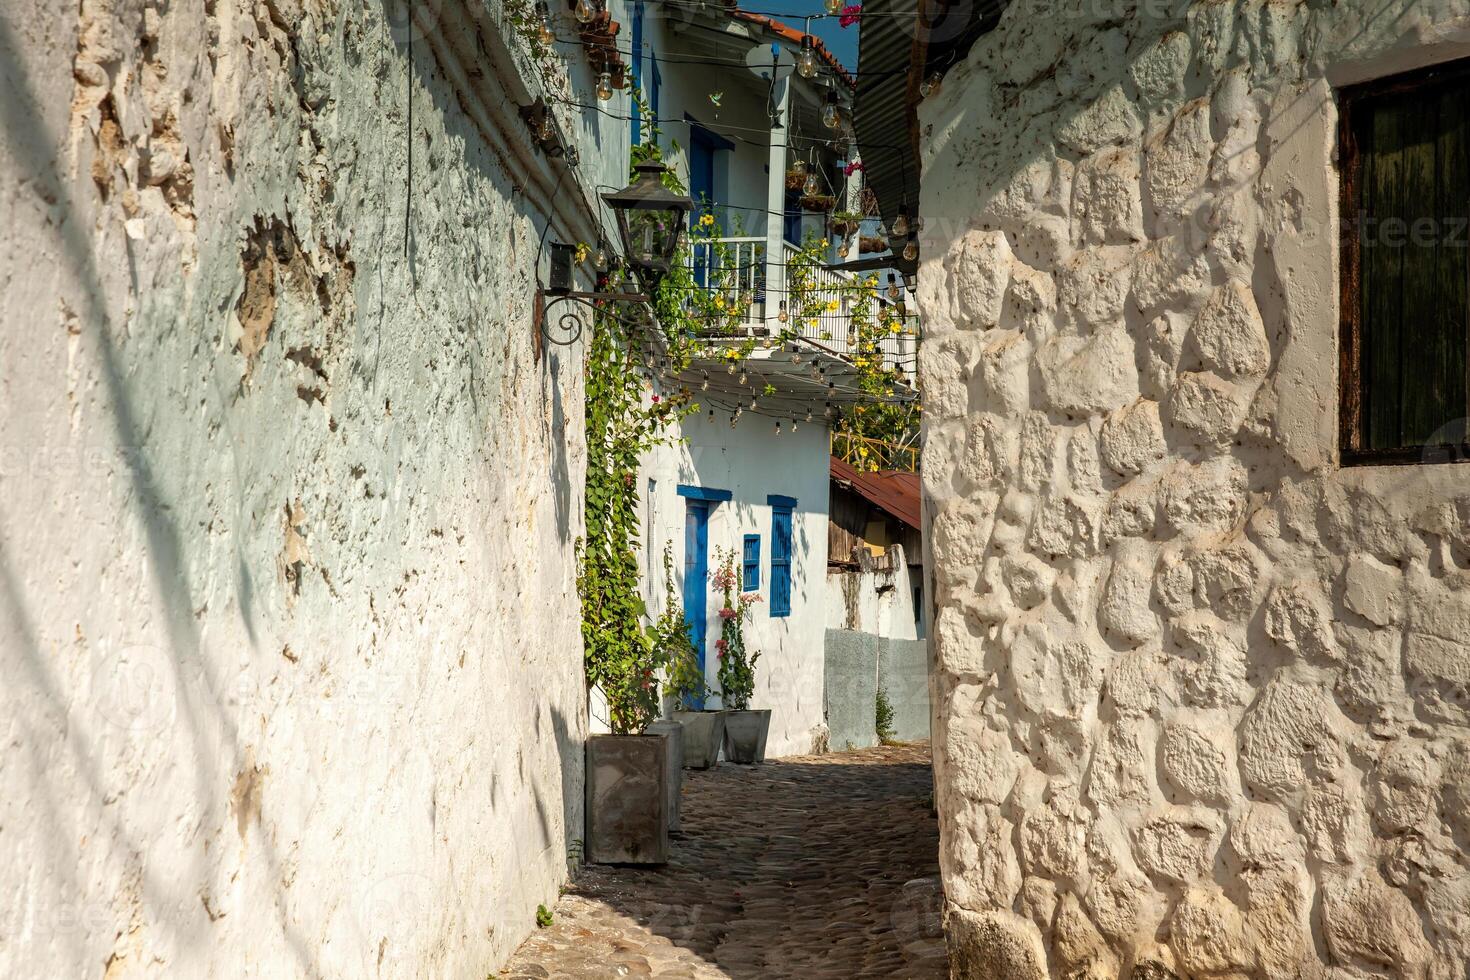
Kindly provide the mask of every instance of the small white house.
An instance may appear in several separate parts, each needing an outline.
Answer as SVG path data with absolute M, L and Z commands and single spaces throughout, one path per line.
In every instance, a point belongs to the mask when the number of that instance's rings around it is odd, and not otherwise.
M 660 149 L 696 201 L 695 220 L 707 215 L 714 221 L 725 251 L 697 247 L 694 261 L 711 285 L 718 279 L 742 314 L 740 323 L 704 338 L 705 353 L 684 371 L 661 380 L 663 390 L 689 389 L 700 409 L 683 422 L 678 442 L 651 452 L 641 470 L 646 589 L 650 618 L 660 614 L 666 592 L 662 555 L 672 544 L 674 593 L 681 601 L 717 707 L 721 593 L 709 580 L 723 550 L 736 555 L 741 589 L 761 594 L 746 626 L 748 646 L 759 654 L 752 707 L 773 709 L 766 754 L 776 756 L 824 751 L 828 744 L 824 704 L 830 426 L 843 412 L 873 396 L 862 392 L 850 354 L 860 342 L 849 314 L 858 278 L 836 266 L 820 267 L 813 275 L 823 299 L 821 316 L 799 324 L 785 314 L 786 264 L 804 240 L 825 235 L 828 262 L 859 253 L 828 232 L 827 208 L 855 206 L 861 177 L 846 174 L 842 161 L 857 158 L 849 124 L 850 78 L 815 40 L 810 49 L 818 70 L 809 76 L 798 70 L 804 47 L 801 32 L 761 16 L 714 7 L 668 15 L 666 7 L 632 5 L 630 72 L 657 124 Z M 895 363 L 914 361 L 912 343 L 903 337 L 884 343 Z M 632 123 L 640 139 L 651 138 L 642 118 Z M 834 103 L 842 109 L 836 127 L 826 109 Z M 798 159 L 813 180 L 796 180 Z

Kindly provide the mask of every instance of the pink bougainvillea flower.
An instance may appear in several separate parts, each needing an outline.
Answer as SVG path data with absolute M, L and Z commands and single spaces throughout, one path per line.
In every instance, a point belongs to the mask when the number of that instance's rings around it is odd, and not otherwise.
M 661 399 L 659 395 L 656 394 L 652 396 L 651 400 L 654 405 L 660 403 Z
M 740 601 L 744 604 L 750 604 L 762 602 L 763 598 L 760 593 L 752 592 L 747 592 L 740 595 Z
M 735 614 L 735 610 L 729 607 L 724 607 L 719 610 L 719 614 L 721 618 L 727 620 L 733 618 Z
M 861 5 L 850 5 L 843 8 L 839 20 L 839 24 L 841 28 L 846 28 L 857 22 L 860 19 Z
M 715 647 L 722 656 L 728 645 L 726 640 L 722 639 L 716 641 Z
M 861 171 L 865 171 L 865 167 L 861 161 L 853 161 L 844 166 L 844 176 L 851 177 L 856 172 Z

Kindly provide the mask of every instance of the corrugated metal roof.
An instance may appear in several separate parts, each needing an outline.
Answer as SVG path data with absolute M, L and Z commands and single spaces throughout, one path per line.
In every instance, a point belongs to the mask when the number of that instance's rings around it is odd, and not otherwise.
M 845 462 L 835 457 L 830 458 L 830 472 L 831 480 L 850 488 L 872 504 L 911 528 L 921 528 L 920 481 L 917 474 L 899 471 L 884 471 L 872 473 L 861 473 Z
M 885 225 L 891 222 L 901 206 L 912 216 L 917 213 L 920 174 L 915 107 L 920 83 L 929 72 L 946 69 L 962 57 L 978 38 L 993 27 L 1010 0 L 865 0 L 860 26 L 858 80 L 854 111 L 854 126 L 864 161 L 865 184 L 876 194 Z M 920 28 L 921 19 L 932 26 Z

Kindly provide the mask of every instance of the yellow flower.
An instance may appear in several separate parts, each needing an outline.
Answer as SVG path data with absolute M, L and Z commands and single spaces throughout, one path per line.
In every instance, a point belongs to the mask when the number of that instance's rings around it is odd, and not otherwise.
M 829 246 L 829 240 L 824 237 L 820 243 L 821 247 L 825 248 Z
M 726 304 L 723 295 L 717 295 L 715 299 L 715 304 L 718 309 L 723 310 Z
M 714 225 L 715 219 L 713 215 L 708 212 L 700 217 L 699 222 L 702 227 L 708 228 Z
M 838 312 L 840 305 L 837 300 L 833 299 L 828 301 L 826 305 L 826 312 Z
M 899 324 L 895 322 L 890 325 L 890 333 L 893 335 L 897 335 L 901 332 L 902 328 Z

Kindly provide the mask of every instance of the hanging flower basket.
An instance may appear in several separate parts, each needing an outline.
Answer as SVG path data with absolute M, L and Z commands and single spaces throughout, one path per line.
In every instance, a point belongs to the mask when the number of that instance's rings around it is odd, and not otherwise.
M 830 212 L 835 206 L 835 196 L 822 194 L 805 196 L 802 198 L 800 204 L 804 211 L 823 213 Z
M 831 218 L 829 226 L 832 238 L 847 238 L 858 231 L 862 222 L 862 216 L 849 212 L 837 212 Z
M 794 192 L 798 192 L 802 190 L 804 186 L 806 178 L 806 173 L 802 171 L 788 170 L 785 176 L 785 182 L 786 190 Z
M 886 239 L 880 236 L 862 236 L 859 241 L 859 251 L 864 254 L 879 253 L 888 251 L 889 245 Z

